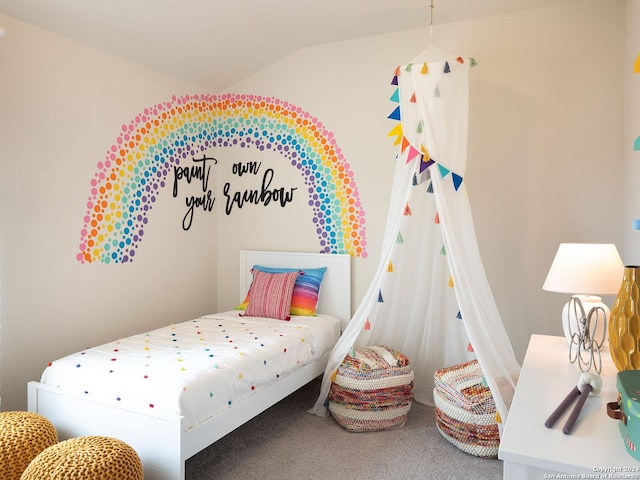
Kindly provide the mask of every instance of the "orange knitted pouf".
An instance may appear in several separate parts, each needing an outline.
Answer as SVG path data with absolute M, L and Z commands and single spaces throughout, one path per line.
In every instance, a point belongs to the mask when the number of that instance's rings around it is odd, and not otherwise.
M 0 470 L 2 479 L 11 480 L 19 480 L 23 472 L 34 458 L 45 449 L 59 442 L 56 430 L 52 423 L 44 417 L 32 412 L 16 411 L 0 412 Z
M 125 442 L 111 437 L 99 436 L 86 436 L 69 439 L 48 448 L 37 456 L 29 465 L 22 475 L 21 480 L 143 480 L 143 468 L 139 457 L 134 449 Z

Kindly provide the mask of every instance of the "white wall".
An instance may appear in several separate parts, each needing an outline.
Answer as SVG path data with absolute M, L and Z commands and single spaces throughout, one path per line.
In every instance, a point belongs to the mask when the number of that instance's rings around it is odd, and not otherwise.
M 190 232 L 181 231 L 183 206 L 168 194 L 158 201 L 136 261 L 129 265 L 79 264 L 75 259 L 91 176 L 122 126 L 146 107 L 168 100 L 172 94 L 197 93 L 192 87 L 5 17 L 0 17 L 8 35 L 0 40 L 0 298 L 0 384 L 3 410 L 25 408 L 26 381 L 38 378 L 47 361 L 93 344 L 211 311 L 232 308 L 237 300 L 237 250 L 241 248 L 318 251 L 318 243 L 304 199 L 286 208 L 247 208 L 227 217 L 218 205 L 213 216 L 200 216 Z M 439 47 L 479 61 L 471 73 L 471 113 L 467 181 L 483 260 L 504 322 L 518 356 L 522 357 L 531 332 L 561 334 L 560 312 L 565 296 L 541 291 L 541 287 L 559 242 L 615 242 L 621 249 L 623 214 L 623 89 L 624 1 L 614 0 L 602 8 L 600 0 L 585 0 L 567 5 L 435 26 L 433 40 Z M 232 91 L 282 98 L 315 115 L 334 135 L 354 173 L 366 216 L 368 258 L 354 258 L 354 310 L 363 295 L 376 268 L 385 224 L 396 150 L 387 134 L 394 124 L 385 117 L 392 111 L 390 82 L 395 67 L 416 57 L 427 45 L 428 29 L 418 29 L 301 50 L 235 86 Z M 213 151 L 221 164 L 218 188 L 225 182 L 232 162 L 258 160 L 273 166 L 281 183 L 294 185 L 301 177 L 276 154 L 230 148 Z
M 626 0 L 626 8 L 624 70 L 624 80 L 625 102 L 624 113 L 625 123 L 623 148 L 625 172 L 624 179 L 624 244 L 625 256 L 623 260 L 626 265 L 640 265 L 640 230 L 633 229 L 633 222 L 640 219 L 640 190 L 637 186 L 640 175 L 640 151 L 634 150 L 634 143 L 640 135 L 640 85 L 640 73 L 634 73 L 634 64 L 640 53 L 640 32 L 637 27 L 640 20 L 640 3 L 636 0 Z
M 156 202 L 135 262 L 128 264 L 80 264 L 76 259 L 92 177 L 122 128 L 145 108 L 167 100 L 175 93 L 196 93 L 194 87 L 2 16 L 0 23 L 8 32 L 0 41 L 0 294 L 2 308 L 0 322 L 0 389 L 3 410 L 26 408 L 26 381 L 37 380 L 49 361 L 85 347 L 211 311 L 216 303 L 215 216 L 198 218 L 190 232 L 182 232 L 183 205 L 168 192 Z

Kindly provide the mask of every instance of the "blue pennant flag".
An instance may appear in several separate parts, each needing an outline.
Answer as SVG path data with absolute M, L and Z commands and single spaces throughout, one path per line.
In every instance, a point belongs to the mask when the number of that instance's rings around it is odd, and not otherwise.
M 387 117 L 390 119 L 399 121 L 401 119 L 400 114 L 400 108 L 399 106 L 395 108 L 395 110 Z

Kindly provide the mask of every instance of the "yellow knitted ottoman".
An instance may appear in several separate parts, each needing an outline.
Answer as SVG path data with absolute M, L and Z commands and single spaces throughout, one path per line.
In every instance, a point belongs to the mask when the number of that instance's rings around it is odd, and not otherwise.
M 56 430 L 52 423 L 44 417 L 36 413 L 19 411 L 0 412 L 0 478 L 7 480 L 19 480 L 23 472 L 32 460 L 45 449 L 59 442 Z
M 357 432 L 378 431 L 399 428 L 405 425 L 412 402 L 414 373 L 406 356 L 385 346 L 370 346 L 356 349 L 351 354 L 347 355 L 338 369 L 330 387 L 329 396 L 329 410 L 337 422 L 348 431 Z
M 103 436 L 84 436 L 70 439 L 59 443 L 46 449 L 31 462 L 22 475 L 21 480 L 143 480 L 143 470 L 139 457 L 133 448 L 123 441 L 114 438 Z

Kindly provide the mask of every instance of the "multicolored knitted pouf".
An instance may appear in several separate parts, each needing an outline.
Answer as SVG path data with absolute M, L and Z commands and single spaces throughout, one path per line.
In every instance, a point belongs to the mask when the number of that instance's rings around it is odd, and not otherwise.
M 438 370 L 434 374 L 435 387 L 434 393 L 436 425 L 443 437 L 460 449 L 470 454 L 481 457 L 497 458 L 500 439 L 496 416 L 496 409 L 494 400 L 490 390 L 483 382 L 483 374 L 476 359 L 469 362 Z
M 409 360 L 405 355 L 384 346 L 370 346 L 354 350 L 353 355 L 347 355 L 338 369 L 329 390 L 329 410 L 338 423 L 348 431 L 356 432 L 375 431 L 399 428 L 405 425 L 412 401 L 414 375 Z
M 139 457 L 133 448 L 123 441 L 111 437 L 99 436 L 85 436 L 66 440 L 48 448 L 41 453 L 31 462 L 22 475 L 21 480 L 143 480 L 143 468 Z
M 0 478 L 7 480 L 19 480 L 23 472 L 34 458 L 45 449 L 58 442 L 57 432 L 53 424 L 46 418 L 36 413 L 19 411 L 0 412 Z

